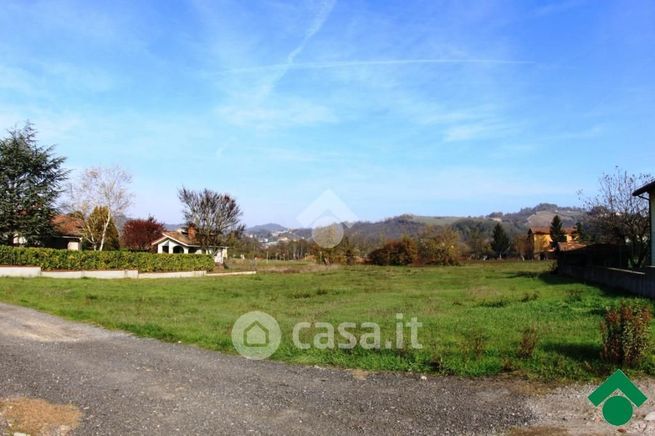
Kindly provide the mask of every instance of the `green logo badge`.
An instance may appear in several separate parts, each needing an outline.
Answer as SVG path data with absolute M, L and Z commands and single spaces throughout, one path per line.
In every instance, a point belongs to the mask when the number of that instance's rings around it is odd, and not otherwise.
M 621 370 L 618 370 L 595 390 L 588 398 L 594 406 L 598 406 L 605 401 L 602 410 L 604 419 L 609 423 L 615 426 L 620 426 L 626 424 L 632 418 L 633 410 L 633 402 L 638 408 L 648 399 L 632 382 Z M 624 396 L 609 396 L 618 389 Z

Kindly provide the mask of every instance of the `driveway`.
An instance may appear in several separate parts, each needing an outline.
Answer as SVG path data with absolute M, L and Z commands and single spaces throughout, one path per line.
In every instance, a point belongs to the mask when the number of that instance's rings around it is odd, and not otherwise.
M 73 434 L 285 434 L 484 434 L 503 433 L 509 428 L 540 425 L 530 390 L 520 381 L 480 380 L 387 373 L 372 373 L 291 365 L 269 361 L 255 361 L 177 344 L 170 344 L 67 321 L 29 309 L 0 304 L 0 399 L 7 403 L 18 398 L 45 400 L 46 404 L 72 405 L 79 413 L 79 422 L 50 431 L 62 434 L 74 427 Z M 4 432 L 10 434 L 5 415 Z M 4 429 L 0 410 L 0 435 Z

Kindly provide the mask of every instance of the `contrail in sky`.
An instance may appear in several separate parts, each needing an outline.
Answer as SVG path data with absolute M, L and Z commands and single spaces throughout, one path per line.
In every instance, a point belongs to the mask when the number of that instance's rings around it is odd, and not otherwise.
M 317 11 L 305 33 L 305 35 L 299 45 L 288 54 L 286 62 L 281 64 L 276 64 L 275 68 L 264 68 L 258 71 L 274 71 L 275 73 L 268 85 L 266 94 L 275 87 L 278 81 L 282 79 L 290 69 L 294 67 L 295 58 L 300 54 L 307 44 L 316 33 L 318 33 L 329 16 L 336 3 L 336 0 L 322 0 Z
M 382 66 L 405 65 L 434 64 L 472 64 L 505 65 L 526 65 L 537 64 L 533 61 L 519 60 L 487 59 L 449 59 L 400 59 L 378 60 L 366 60 L 344 61 L 322 62 L 294 63 L 291 62 L 230 69 L 220 70 L 218 74 L 227 74 L 250 73 L 261 72 L 275 70 L 282 70 L 284 75 L 290 69 L 331 69 L 364 66 Z

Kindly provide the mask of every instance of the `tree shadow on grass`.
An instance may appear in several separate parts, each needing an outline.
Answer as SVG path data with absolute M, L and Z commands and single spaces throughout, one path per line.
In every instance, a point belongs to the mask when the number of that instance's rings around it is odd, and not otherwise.
M 584 362 L 592 362 L 600 360 L 601 347 L 599 345 L 584 343 L 546 343 L 542 345 L 542 349 L 547 352 L 553 352 L 577 361 Z
M 646 298 L 621 289 L 602 285 L 581 280 L 548 271 L 542 272 L 517 271 L 515 272 L 508 273 L 508 278 L 524 278 L 528 277 L 537 279 L 548 285 L 564 285 L 568 284 L 573 285 L 579 285 L 592 286 L 600 290 L 604 296 L 617 299 L 632 298 Z

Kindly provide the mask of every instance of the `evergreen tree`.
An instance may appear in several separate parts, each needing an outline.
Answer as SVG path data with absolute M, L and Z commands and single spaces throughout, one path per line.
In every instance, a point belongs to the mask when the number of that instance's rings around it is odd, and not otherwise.
M 35 129 L 28 123 L 21 129 L 9 130 L 9 136 L 0 140 L 0 243 L 14 245 L 15 240 L 24 241 L 26 245 L 39 245 L 46 239 L 53 234 L 52 217 L 56 213 L 55 202 L 61 191 L 61 184 L 67 177 L 68 171 L 62 168 L 65 158 L 54 155 L 52 146 L 44 148 L 37 143 Z
M 550 235 L 552 242 L 553 247 L 557 247 L 558 242 L 566 242 L 566 235 L 562 227 L 562 222 L 559 216 L 555 215 L 551 223 L 550 228 Z
M 576 241 L 586 241 L 587 237 L 584 224 L 581 222 L 577 222 L 576 225 L 576 229 L 575 234 L 574 236 Z
M 511 241 L 509 237 L 504 229 L 500 223 L 497 223 L 493 230 L 492 238 L 491 247 L 498 257 L 502 259 L 502 258 L 509 250 L 511 246 Z

